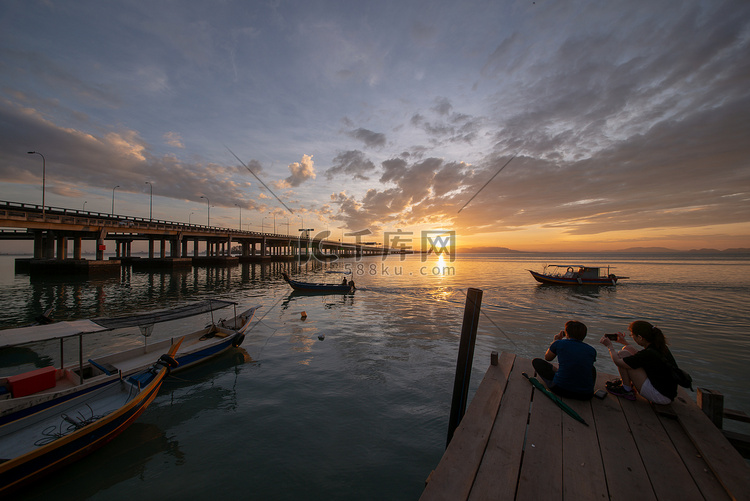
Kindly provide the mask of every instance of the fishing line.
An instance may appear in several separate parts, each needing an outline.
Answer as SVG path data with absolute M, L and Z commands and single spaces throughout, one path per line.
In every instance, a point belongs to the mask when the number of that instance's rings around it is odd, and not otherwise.
M 516 153 L 481 187 L 464 205 L 458 212 L 459 214 L 484 188 L 516 157 L 518 153 Z
M 484 310 L 480 308 L 480 313 L 496 327 L 506 338 L 506 339 L 512 343 L 514 347 L 518 347 L 517 346 L 513 340 L 509 337 L 505 331 L 498 326 L 485 312 Z M 463 291 L 463 289 L 460 289 L 464 296 L 467 296 L 467 292 Z
M 291 214 L 294 214 L 292 210 L 264 183 L 255 173 L 255 172 L 248 167 L 228 146 L 224 145 L 227 149 L 240 163 L 242 165 L 271 193 Z

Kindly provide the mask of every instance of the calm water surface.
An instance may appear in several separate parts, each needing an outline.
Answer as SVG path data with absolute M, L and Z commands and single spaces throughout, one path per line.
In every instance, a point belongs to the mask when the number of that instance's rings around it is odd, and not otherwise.
M 493 350 L 514 352 L 526 357 L 540 356 L 567 319 L 576 318 L 589 325 L 587 341 L 598 350 L 597 370 L 612 373 L 616 370 L 598 339 L 603 332 L 625 331 L 630 320 L 645 319 L 662 328 L 680 365 L 693 375 L 696 385 L 724 392 L 727 407 L 750 412 L 748 388 L 750 351 L 750 258 L 733 256 L 625 256 L 508 254 L 461 257 L 454 262 L 422 261 L 420 256 L 377 258 L 300 268 L 300 279 L 325 280 L 323 269 L 352 269 L 358 289 L 353 295 L 297 296 L 281 281 L 280 272 L 297 266 L 289 264 L 242 265 L 228 268 L 199 268 L 179 274 L 124 271 L 118 277 L 88 281 L 67 278 L 33 279 L 13 271 L 14 258 L 0 255 L 0 328 L 29 322 L 50 306 L 59 320 L 166 308 L 197 299 L 212 297 L 234 300 L 242 307 L 262 305 L 242 349 L 171 378 L 143 416 L 113 443 L 23 492 L 26 499 L 130 499 L 134 493 L 157 493 L 170 498 L 335 499 L 417 500 L 426 478 L 443 454 L 466 288 L 473 287 L 485 291 L 472 375 L 472 392 L 477 388 Z M 631 277 L 616 287 L 562 288 L 537 285 L 526 269 L 540 270 L 545 263 L 602 264 L 617 267 L 613 272 Z M 0 352 L 0 375 L 58 362 L 58 345 L 53 344 Z M 137 329 L 111 333 L 86 341 L 87 354 L 142 342 Z M 153 338 L 168 337 L 206 325 L 209 315 L 155 327 Z M 65 352 L 71 361 L 77 358 L 75 342 Z M 230 316 L 225 309 L 216 317 Z

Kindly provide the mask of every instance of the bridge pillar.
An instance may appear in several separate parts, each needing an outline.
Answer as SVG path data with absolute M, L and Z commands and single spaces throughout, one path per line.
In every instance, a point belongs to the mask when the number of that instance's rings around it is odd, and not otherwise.
M 267 255 L 266 253 L 266 249 L 267 243 L 265 235 L 262 239 L 261 244 L 261 257 L 265 257 Z
M 46 259 L 52 259 L 55 257 L 54 254 L 55 236 L 53 231 L 48 231 L 45 238 L 44 243 L 43 257 Z
M 193 257 L 198 257 L 199 255 L 199 240 L 196 238 L 194 241 L 194 246 Z
M 171 246 L 170 253 L 170 257 L 177 258 L 181 258 L 181 237 L 177 236 L 176 238 L 170 240 Z
M 188 255 L 188 240 L 183 238 L 181 241 L 182 250 L 181 251 L 181 255 L 185 257 L 189 256 Z
M 57 238 L 57 254 L 56 256 L 58 260 L 63 260 L 67 258 L 67 237 L 62 236 Z
M 106 231 L 101 230 L 97 239 L 96 258 L 97 261 L 101 261 L 104 260 L 104 252 L 106 248 L 105 245 L 104 240 L 106 236 Z
M 153 259 L 154 257 L 154 240 L 153 238 L 149 238 L 148 251 L 148 255 L 149 259 Z
M 81 260 L 82 258 L 82 237 L 75 237 L 74 240 L 74 259 L 77 260 Z
M 166 257 L 166 246 L 165 239 L 163 238 L 161 238 L 160 243 L 160 258 L 162 258 L 162 259 Z
M 34 259 L 42 259 L 44 254 L 43 251 L 43 244 L 44 240 L 42 231 L 34 231 Z

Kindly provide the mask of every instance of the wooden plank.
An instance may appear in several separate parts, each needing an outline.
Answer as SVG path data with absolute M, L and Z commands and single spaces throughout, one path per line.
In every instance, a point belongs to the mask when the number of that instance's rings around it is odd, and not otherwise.
M 695 446 L 717 478 L 733 499 L 742 500 L 750 500 L 750 470 L 737 450 L 728 442 L 719 429 L 715 427 L 695 403 L 689 400 L 689 396 L 681 388 L 678 396 L 671 404 L 677 415 L 678 419 Z
M 490 366 L 468 407 L 465 415 L 456 429 L 452 439 L 441 460 L 421 496 L 419 500 L 447 500 L 451 501 L 467 499 L 480 464 L 500 403 L 515 358 L 514 354 L 502 353 L 497 366 Z
M 601 454 L 598 445 L 597 429 L 593 414 L 592 405 L 599 405 L 599 400 L 585 401 L 565 399 L 566 403 L 583 417 L 590 426 L 585 426 L 571 418 L 563 416 L 562 428 L 563 438 L 563 499 L 574 500 L 584 500 L 607 499 L 608 494 Z
M 704 499 L 714 501 L 722 501 L 730 499 L 729 495 L 708 466 L 686 433 L 677 419 L 676 413 L 670 414 L 658 414 L 662 425 L 680 456 L 683 463 L 690 473 L 693 480 L 698 487 Z
M 561 497 L 560 487 L 562 483 L 562 417 L 570 418 L 551 400 L 536 388 L 532 393 L 531 411 L 518 483 L 518 487 L 516 495 L 516 500 L 544 500 L 557 499 Z
M 521 374 L 524 370 L 529 374 L 534 370 L 529 359 L 516 358 L 487 446 L 484 456 L 469 497 L 470 501 L 513 499 L 515 495 L 527 426 L 531 397 L 533 388 Z
M 655 494 L 658 499 L 701 499 L 701 493 L 661 423 L 653 407 L 645 399 L 639 398 L 636 402 L 620 401 L 624 415 L 627 420 Z
M 592 407 L 599 445 L 601 451 L 605 477 L 610 500 L 631 500 L 636 499 L 643 501 L 656 499 L 647 474 L 621 406 L 620 397 L 609 394 L 604 399 L 592 403 Z M 630 405 L 639 403 L 624 400 L 621 405 Z M 603 387 L 602 378 L 598 378 L 597 387 Z M 639 405 L 649 405 L 643 399 Z

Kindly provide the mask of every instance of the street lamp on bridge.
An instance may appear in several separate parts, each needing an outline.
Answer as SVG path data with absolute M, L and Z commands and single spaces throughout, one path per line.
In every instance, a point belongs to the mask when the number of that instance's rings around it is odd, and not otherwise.
M 114 187 L 112 191 L 112 203 L 111 214 L 114 215 L 115 201 L 115 190 L 121 186 L 118 185 Z
M 200 196 L 200 198 L 202 198 L 206 199 L 207 203 L 207 226 L 211 227 L 210 226 L 210 202 L 208 197 L 204 196 Z
M 145 184 L 148 184 L 150 187 L 150 222 L 152 219 L 152 211 L 153 191 L 153 187 L 151 182 L 146 181 Z
M 239 230 L 242 231 L 241 213 L 241 205 L 240 205 L 236 203 L 233 205 L 238 206 L 239 210 Z
M 38 152 L 34 151 L 29 151 L 28 154 L 37 154 L 41 156 L 43 160 L 43 171 L 42 194 L 42 213 L 44 219 L 46 211 L 45 206 L 45 193 L 46 171 L 46 161 L 44 155 Z

